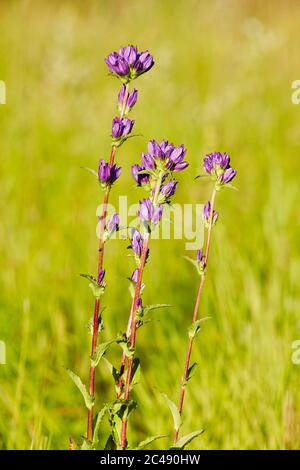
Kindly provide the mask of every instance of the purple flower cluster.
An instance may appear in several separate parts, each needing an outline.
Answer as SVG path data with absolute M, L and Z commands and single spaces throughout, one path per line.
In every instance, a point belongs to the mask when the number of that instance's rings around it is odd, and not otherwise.
M 237 172 L 230 165 L 230 157 L 227 153 L 215 152 L 205 156 L 203 165 L 205 171 L 209 174 L 216 180 L 219 185 L 227 184 L 236 176 Z
M 118 52 L 114 52 L 110 54 L 105 60 L 110 72 L 115 75 L 119 77 L 122 81 L 127 82 L 135 78 L 151 69 L 154 64 L 153 56 L 147 51 L 139 52 L 136 46 L 130 45 L 122 48 Z
M 209 200 L 204 206 L 202 216 L 204 223 L 206 227 L 209 227 L 211 214 L 211 204 Z M 212 220 L 213 226 L 217 222 L 219 214 L 214 209 L 213 211 Z
M 155 140 L 150 140 L 148 144 L 148 154 L 142 154 L 142 165 L 135 164 L 132 168 L 132 174 L 139 187 L 150 182 L 150 175 L 156 171 L 161 171 L 165 172 L 166 176 L 171 172 L 178 172 L 183 170 L 188 166 L 188 162 L 184 161 L 186 151 L 183 145 L 176 147 L 164 139 L 159 145 Z M 167 198 L 174 194 L 176 187 L 176 182 L 171 182 L 171 181 L 162 188 Z
M 155 140 L 150 140 L 148 144 L 148 154 L 143 154 L 142 159 L 142 163 L 145 169 L 153 170 L 159 166 L 164 166 L 167 171 L 176 172 L 184 170 L 188 166 L 188 162 L 184 161 L 186 151 L 183 145 L 176 147 L 171 143 L 165 140 L 162 140 L 159 145 Z
M 100 183 L 106 188 L 107 185 L 112 185 L 119 177 L 121 173 L 121 168 L 114 164 L 112 167 L 102 159 L 101 159 L 99 163 L 98 172 L 98 178 Z
M 125 117 L 121 118 L 119 117 L 115 117 L 112 122 L 112 135 L 113 139 L 118 140 L 127 136 L 131 133 L 133 126 L 135 121 Z

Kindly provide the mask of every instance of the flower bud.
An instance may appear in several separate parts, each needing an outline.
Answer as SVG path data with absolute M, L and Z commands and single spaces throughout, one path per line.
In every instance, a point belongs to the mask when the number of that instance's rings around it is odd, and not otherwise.
M 102 285 L 104 278 L 105 274 L 105 270 L 103 270 L 101 269 L 98 274 L 97 279 L 97 281 L 98 285 Z
M 119 215 L 120 214 L 116 213 L 112 215 L 107 224 L 107 229 L 110 235 L 116 231 L 120 230 L 119 229 L 120 221 Z
M 202 217 L 206 228 L 209 228 L 210 224 L 211 210 L 211 204 L 209 200 L 205 205 L 203 209 Z M 212 225 L 215 225 L 218 219 L 218 213 L 219 212 L 213 211 L 212 221 Z

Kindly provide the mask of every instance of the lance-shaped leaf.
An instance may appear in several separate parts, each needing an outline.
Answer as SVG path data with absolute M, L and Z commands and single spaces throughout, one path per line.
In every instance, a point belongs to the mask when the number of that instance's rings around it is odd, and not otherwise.
M 170 449 L 173 450 L 183 450 L 185 446 L 189 443 L 195 438 L 204 432 L 204 430 L 202 429 L 190 433 L 180 438 Z
M 196 362 L 194 363 L 188 368 L 187 381 L 189 381 L 193 376 L 198 365 Z
M 164 393 L 162 393 L 162 395 L 164 398 L 172 414 L 174 423 L 174 428 L 176 432 L 180 429 L 182 422 L 178 407 L 176 406 L 174 402 L 170 400 L 168 396 Z
M 91 173 L 92 174 L 98 179 L 98 175 L 97 171 L 88 167 L 84 166 L 82 166 L 81 169 L 83 169 Z
M 197 260 L 191 258 L 187 256 L 183 256 L 183 258 L 187 260 L 189 262 L 196 268 L 197 272 L 199 275 L 203 275 L 203 268 L 201 271 L 201 268 Z
M 141 370 L 140 365 L 140 360 L 137 358 L 136 357 L 133 361 L 132 374 L 132 379 L 130 385 L 130 389 L 131 391 L 133 387 L 139 383 L 140 379 Z
M 123 333 L 119 334 L 116 340 L 116 342 L 122 349 L 127 358 L 133 357 L 134 351 L 130 346 L 129 342 L 126 336 L 126 334 L 121 334 Z
M 159 439 L 167 437 L 167 435 L 154 435 L 156 436 L 152 436 L 140 442 L 137 447 L 132 450 L 141 450 L 143 449 L 150 444 L 155 441 Z
M 94 450 L 94 443 L 88 440 L 87 438 L 83 437 L 83 440 L 81 446 L 81 450 Z
M 118 382 L 119 384 L 120 375 L 118 370 L 104 357 L 103 359 L 105 362 L 108 368 L 110 373 L 112 376 L 116 386 L 116 390 L 118 394 L 119 389 Z
M 110 341 L 97 345 L 96 350 L 92 357 L 91 358 L 91 363 L 92 367 L 96 367 L 99 363 L 101 359 L 104 355 L 111 344 L 115 342 L 115 340 L 110 340 Z
M 200 331 L 201 327 L 201 323 L 211 318 L 212 317 L 208 316 L 197 320 L 193 323 L 191 325 L 188 331 L 189 336 L 190 338 L 194 338 Z
M 95 444 L 99 442 L 99 431 L 101 423 L 108 409 L 108 405 L 104 405 L 104 406 L 99 412 L 97 415 L 94 427 L 93 436 L 93 443 Z
M 94 401 L 93 399 L 87 390 L 86 386 L 84 385 L 79 376 L 77 376 L 74 372 L 69 369 L 66 369 L 66 371 L 81 393 L 84 399 L 86 407 L 89 409 L 93 408 Z
M 163 308 L 168 308 L 173 306 L 169 304 L 153 304 L 151 305 L 145 306 L 143 309 L 143 315 L 147 315 L 150 311 Z

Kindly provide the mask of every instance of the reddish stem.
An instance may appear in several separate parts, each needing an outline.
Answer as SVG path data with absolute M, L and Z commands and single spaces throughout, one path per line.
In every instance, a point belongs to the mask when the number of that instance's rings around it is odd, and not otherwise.
M 104 233 L 106 225 L 107 213 L 107 209 L 111 187 L 112 186 L 108 185 L 104 195 L 102 213 L 100 217 L 100 231 L 98 263 L 98 274 L 102 272 L 103 268 L 104 250 L 105 245 L 104 238 Z M 97 345 L 99 322 L 100 302 L 100 298 L 95 298 L 93 321 L 92 343 L 91 352 L 91 356 L 93 356 L 96 350 Z M 91 441 L 93 436 L 93 407 L 88 410 L 87 427 L 87 439 Z M 90 364 L 89 381 L 89 392 L 92 398 L 94 398 L 95 390 L 95 368 Z M 125 112 L 129 91 L 128 86 L 126 86 L 126 90 L 124 96 L 120 116 L 123 117 Z M 110 156 L 109 165 L 111 169 L 114 163 L 116 152 L 116 146 L 113 144 Z
M 140 295 L 143 273 L 146 262 L 148 250 L 149 242 L 149 235 L 144 237 L 143 249 L 138 270 L 138 276 L 135 291 L 134 297 L 132 303 L 130 315 L 130 348 L 134 351 L 135 347 L 136 339 L 137 322 L 135 316 Z M 130 391 L 130 387 L 132 376 L 132 371 L 134 358 L 134 354 L 128 359 L 128 364 L 125 385 L 124 396 L 124 400 L 128 402 Z M 122 449 L 125 449 L 127 444 L 127 440 L 126 436 L 127 432 L 127 417 L 122 421 L 121 440 L 121 445 Z
M 184 367 L 184 371 L 180 393 L 179 405 L 179 409 L 180 417 L 182 414 L 185 394 L 185 390 L 187 382 L 193 343 L 194 338 L 189 336 L 187 352 Z M 213 215 L 216 192 L 214 188 L 212 195 L 211 202 L 211 209 L 209 223 L 205 252 L 205 270 L 207 267 L 209 254 L 211 242 L 211 235 L 213 223 Z M 196 300 L 193 312 L 192 325 L 197 321 L 200 302 L 204 284 L 205 280 L 205 276 L 203 274 L 200 279 Z M 174 432 L 174 438 L 173 442 L 176 444 L 179 434 L 179 429 Z

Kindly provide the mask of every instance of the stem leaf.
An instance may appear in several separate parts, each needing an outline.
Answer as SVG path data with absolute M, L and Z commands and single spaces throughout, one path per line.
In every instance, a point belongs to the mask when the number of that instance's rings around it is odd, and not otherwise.
M 114 340 L 110 340 L 110 341 L 97 345 L 96 350 L 92 357 L 91 358 L 91 363 L 92 367 L 96 367 L 99 363 L 102 357 L 103 357 L 107 350 L 110 345 L 116 341 Z
M 201 274 L 199 267 L 199 263 L 195 260 L 187 256 L 183 256 L 184 260 L 185 259 L 193 265 L 196 269 L 199 275 Z
M 85 166 L 82 166 L 81 168 L 89 172 L 98 178 L 98 174 L 96 170 L 90 168 Z
M 86 407 L 90 410 L 93 406 L 94 405 L 94 401 L 93 399 L 87 390 L 86 386 L 84 385 L 79 376 L 77 376 L 74 372 L 69 369 L 66 369 L 66 371 L 70 377 L 81 393 L 84 399 Z
M 174 428 L 176 432 L 180 429 L 182 422 L 178 407 L 176 406 L 174 402 L 170 400 L 168 396 L 164 393 L 162 393 L 162 395 L 166 402 L 172 414 L 174 423 Z
M 169 304 L 153 304 L 151 305 L 145 306 L 143 309 L 143 315 L 147 315 L 150 311 L 162 308 L 169 308 L 173 306 Z
M 189 330 L 188 335 L 189 333 L 189 337 L 194 339 L 196 335 L 200 332 L 201 326 L 200 327 L 201 321 L 202 320 L 197 320 L 190 326 Z
M 109 406 L 105 405 L 104 406 L 99 412 L 97 415 L 97 417 L 95 423 L 93 435 L 93 443 L 95 444 L 99 442 L 99 433 L 100 425 L 107 411 L 108 407 Z
M 193 376 L 198 365 L 196 362 L 192 364 L 188 369 L 187 381 L 189 381 Z
M 132 376 L 130 387 L 130 389 L 131 391 L 133 387 L 139 383 L 140 379 L 141 368 L 140 365 L 140 360 L 137 358 L 136 357 L 133 361 Z
M 183 450 L 185 446 L 189 443 L 195 438 L 204 432 L 204 430 L 202 429 L 190 433 L 180 438 L 171 448 L 171 450 Z
M 159 439 L 167 437 L 167 435 L 154 435 L 156 436 L 152 436 L 148 438 L 147 438 L 139 443 L 137 447 L 132 450 L 141 450 L 143 449 L 150 444 L 155 441 Z

